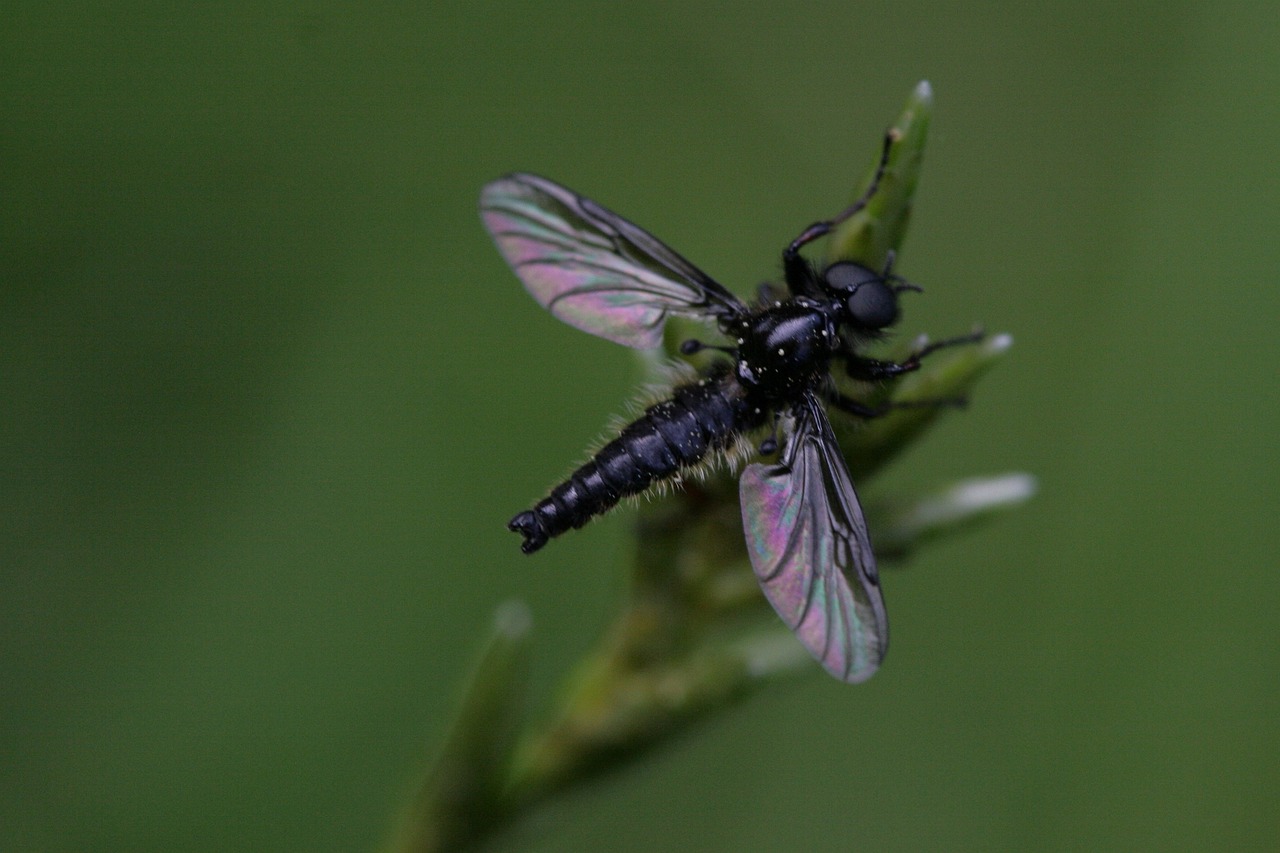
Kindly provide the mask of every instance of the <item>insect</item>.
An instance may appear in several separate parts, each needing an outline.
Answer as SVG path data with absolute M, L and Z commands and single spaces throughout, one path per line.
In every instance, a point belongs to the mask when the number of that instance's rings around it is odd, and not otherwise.
M 899 363 L 860 356 L 859 345 L 879 337 L 899 319 L 898 294 L 916 288 L 887 269 L 878 271 L 844 260 L 819 269 L 803 257 L 800 250 L 864 208 L 880 187 L 896 132 L 887 135 L 878 168 L 865 194 L 834 218 L 809 225 L 781 253 L 787 295 L 765 293 L 757 304 L 750 306 L 643 229 L 594 202 L 538 175 L 510 174 L 484 186 L 480 199 L 481 217 L 505 259 L 533 297 L 557 318 L 586 332 L 632 348 L 659 347 L 667 317 L 684 315 L 712 323 L 733 343 L 721 347 L 688 340 L 680 348 L 687 355 L 706 349 L 719 355 L 696 379 L 677 385 L 666 399 L 652 405 L 542 500 L 510 521 L 509 529 L 520 534 L 525 554 L 610 509 L 626 496 L 637 495 L 728 450 L 745 435 L 773 426 L 757 450 L 777 460 L 752 462 L 741 472 L 739 491 L 747 550 L 762 590 L 784 622 L 830 674 L 848 683 L 863 681 L 875 672 L 887 651 L 888 625 L 875 560 L 861 508 L 826 412 L 827 405 L 862 418 L 876 417 L 891 406 L 871 407 L 840 393 L 830 371 L 839 362 L 852 379 L 882 381 L 919 368 L 921 358 L 943 347 L 979 339 L 981 332 L 924 346 Z

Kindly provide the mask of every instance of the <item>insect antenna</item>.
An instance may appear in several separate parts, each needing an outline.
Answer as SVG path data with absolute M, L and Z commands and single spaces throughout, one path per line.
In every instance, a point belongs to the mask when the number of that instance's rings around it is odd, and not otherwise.
M 896 294 L 908 291 L 919 293 L 923 293 L 924 289 L 901 276 L 893 273 L 893 266 L 896 260 L 896 251 L 891 248 L 887 253 L 885 266 L 881 274 L 881 280 L 892 287 L 892 291 Z

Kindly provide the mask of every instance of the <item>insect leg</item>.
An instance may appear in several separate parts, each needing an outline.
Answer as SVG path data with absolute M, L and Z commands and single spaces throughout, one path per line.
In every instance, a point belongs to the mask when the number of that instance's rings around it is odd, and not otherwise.
M 967 398 L 962 397 L 896 401 L 887 401 L 875 406 L 871 406 L 855 400 L 837 391 L 831 390 L 824 395 L 827 402 L 842 411 L 866 419 L 872 419 L 882 416 L 895 409 L 947 408 L 945 407 L 962 408 L 967 405 Z
M 910 359 L 901 363 L 867 358 L 853 354 L 849 354 L 846 359 L 846 372 L 850 377 L 862 381 L 877 381 L 892 378 L 916 370 L 920 367 L 918 360 L 914 361 Z
M 758 452 L 762 455 L 770 455 L 776 452 L 778 448 L 778 426 L 782 416 L 782 411 L 776 411 L 773 416 L 771 431 L 769 436 L 762 441 L 758 448 Z
M 882 416 L 889 411 L 889 405 L 883 403 L 877 406 L 869 406 L 859 402 L 833 389 L 824 392 L 824 397 L 826 401 L 841 411 L 866 419 L 870 419 Z
M 813 223 L 802 231 L 788 246 L 783 253 L 785 279 L 793 292 L 804 292 L 811 276 L 807 264 L 800 255 L 800 248 L 826 235 L 838 225 L 862 210 L 876 193 L 880 182 L 886 171 L 892 146 L 902 136 L 895 127 L 886 132 L 878 166 L 866 191 L 848 207 L 831 219 Z
M 763 306 L 772 305 L 780 302 L 786 298 L 786 295 L 780 292 L 776 286 L 770 282 L 766 281 L 761 283 L 757 289 L 757 299 L 759 304 Z
M 684 355 L 689 356 L 705 350 L 709 350 L 718 351 L 736 357 L 738 351 L 736 348 L 716 345 L 710 345 L 696 339 L 687 339 L 680 344 L 679 351 Z
M 921 359 L 942 349 L 960 345 L 979 343 L 985 338 L 985 331 L 980 327 L 976 327 L 973 331 L 967 334 L 937 341 L 929 344 L 917 350 L 908 357 L 907 362 L 913 362 L 918 365 Z
M 846 373 L 853 379 L 874 382 L 890 379 L 920 369 L 922 359 L 944 348 L 980 342 L 986 335 L 980 328 L 968 334 L 941 340 L 918 348 L 902 362 L 895 362 L 861 357 L 851 350 L 845 350 Z M 963 407 L 967 404 L 967 398 L 959 397 L 886 402 L 877 406 L 870 406 L 851 399 L 832 388 L 826 392 L 826 400 L 840 410 L 865 418 L 878 417 L 893 409 L 904 408 Z
M 896 362 L 865 358 L 851 351 L 846 351 L 846 372 L 850 377 L 865 381 L 874 381 L 888 379 L 919 369 L 922 359 L 940 350 L 954 346 L 978 343 L 984 339 L 986 333 L 979 328 L 968 334 L 934 342 L 917 349 L 901 362 Z

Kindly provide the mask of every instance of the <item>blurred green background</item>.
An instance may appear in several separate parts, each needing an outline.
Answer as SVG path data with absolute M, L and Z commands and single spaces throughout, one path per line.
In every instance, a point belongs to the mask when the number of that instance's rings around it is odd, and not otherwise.
M 778 251 L 802 226 L 843 206 L 912 87 L 927 77 L 938 101 L 912 230 L 898 269 L 928 290 L 908 303 L 903 332 L 960 333 L 978 319 L 1017 343 L 972 404 L 881 481 L 904 488 L 1020 468 L 1039 475 L 1042 493 L 1031 505 L 981 532 L 930 550 L 885 581 L 895 645 L 880 675 L 855 689 L 814 673 L 756 698 L 628 770 L 546 808 L 496 845 L 501 850 L 1263 849 L 1280 838 L 1280 645 L 1277 641 L 1277 391 L 1280 13 L 1263 2 L 1016 3 L 238 4 L 126 4 L 9 4 L 0 38 L 0 848 L 9 851 L 369 850 L 378 847 L 440 734 L 494 606 L 511 596 L 529 600 L 537 623 L 536 699 L 545 704 L 561 672 L 594 640 L 621 591 L 627 519 L 617 515 L 526 559 L 503 523 L 568 469 L 630 393 L 637 373 L 627 351 L 568 329 L 537 308 L 499 259 L 474 213 L 479 186 L 512 168 L 545 173 L 644 224 L 719 279 L 744 290 L 778 269 Z

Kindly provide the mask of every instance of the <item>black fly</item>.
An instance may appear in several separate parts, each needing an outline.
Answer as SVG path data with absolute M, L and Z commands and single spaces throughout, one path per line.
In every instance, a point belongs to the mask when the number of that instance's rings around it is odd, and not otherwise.
M 845 260 L 818 270 L 799 251 L 865 207 L 879 186 L 896 136 L 889 132 L 878 169 L 865 195 L 834 218 L 810 225 L 782 251 L 787 296 L 751 307 L 647 232 L 596 203 L 546 179 L 517 173 L 487 184 L 479 199 L 483 220 L 505 258 L 536 300 L 564 323 L 635 349 L 660 346 L 666 317 L 679 314 L 713 322 L 732 344 L 717 347 L 686 340 L 681 351 L 718 350 L 727 355 L 694 381 L 674 387 L 669 398 L 650 407 L 544 499 L 512 519 L 508 527 L 523 536 L 522 551 L 533 553 L 553 538 L 611 509 L 624 497 L 637 494 L 702 462 L 709 454 L 726 451 L 744 434 L 777 422 L 785 428 L 778 462 L 748 464 L 740 477 L 740 497 L 747 548 L 762 589 L 785 623 L 833 676 L 852 683 L 873 675 L 887 650 L 888 629 L 875 560 L 859 504 L 824 408 L 826 404 L 865 419 L 883 413 L 886 407 L 869 407 L 839 392 L 829 372 L 834 361 L 852 378 L 871 381 L 888 379 L 919 368 L 921 358 L 943 346 L 978 340 L 977 334 L 925 346 L 900 363 L 861 357 L 856 348 L 898 321 L 898 293 L 915 288 L 885 269 L 879 272 Z M 779 442 L 771 436 L 759 447 L 762 454 L 776 452 Z

